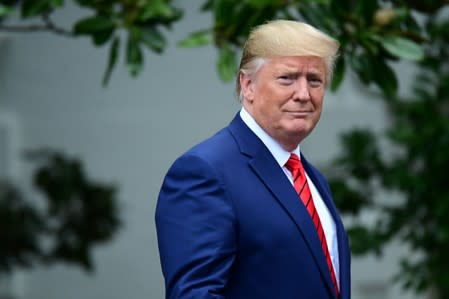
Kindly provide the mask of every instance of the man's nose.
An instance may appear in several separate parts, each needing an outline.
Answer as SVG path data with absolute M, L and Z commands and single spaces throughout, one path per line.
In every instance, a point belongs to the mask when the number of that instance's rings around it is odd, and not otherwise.
M 302 101 L 306 101 L 310 100 L 310 96 L 308 82 L 306 78 L 302 77 L 296 81 L 295 88 L 295 100 Z

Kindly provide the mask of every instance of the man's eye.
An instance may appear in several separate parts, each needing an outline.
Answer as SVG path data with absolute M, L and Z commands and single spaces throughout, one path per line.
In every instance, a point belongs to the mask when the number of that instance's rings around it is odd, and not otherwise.
M 308 81 L 309 81 L 311 85 L 316 86 L 317 86 L 321 85 L 323 81 L 322 80 L 321 78 L 315 77 L 311 77 L 313 78 L 309 78 Z
M 293 80 L 292 76 L 288 76 L 287 75 L 283 76 L 279 76 L 278 78 L 278 81 L 282 84 L 289 84 L 293 82 Z

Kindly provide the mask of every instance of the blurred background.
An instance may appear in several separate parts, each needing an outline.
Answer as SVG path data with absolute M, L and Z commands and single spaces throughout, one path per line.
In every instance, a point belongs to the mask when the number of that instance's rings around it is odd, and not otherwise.
M 301 147 L 307 158 L 329 176 L 337 203 L 351 237 L 353 299 L 381 299 L 448 298 L 449 274 L 447 270 L 449 244 L 449 199 L 446 175 L 449 139 L 449 89 L 447 1 L 266 1 L 260 0 L 230 1 L 138 1 L 50 0 L 22 1 L 2 0 L 0 4 L 0 299 L 83 299 L 164 298 L 164 285 L 159 262 L 154 220 L 156 200 L 164 176 L 174 159 L 189 148 L 228 124 L 240 107 L 234 94 L 233 80 L 242 42 L 252 26 L 278 17 L 305 20 L 339 39 L 342 49 L 334 80 L 325 97 L 325 107 L 319 125 Z

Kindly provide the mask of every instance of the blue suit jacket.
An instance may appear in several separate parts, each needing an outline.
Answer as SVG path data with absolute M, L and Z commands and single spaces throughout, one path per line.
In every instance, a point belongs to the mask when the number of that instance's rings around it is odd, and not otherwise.
M 315 228 L 308 213 L 285 174 L 266 147 L 237 115 L 228 127 L 193 148 L 176 160 L 166 175 L 158 200 L 156 212 L 156 223 L 161 263 L 166 285 L 166 299 L 202 299 L 211 298 L 244 299 L 330 299 L 336 298 L 328 269 Z M 302 157 L 303 164 L 310 178 L 316 186 L 335 221 L 338 239 L 340 272 L 340 299 L 350 299 L 350 255 L 347 237 L 335 206 L 327 183 L 323 176 Z

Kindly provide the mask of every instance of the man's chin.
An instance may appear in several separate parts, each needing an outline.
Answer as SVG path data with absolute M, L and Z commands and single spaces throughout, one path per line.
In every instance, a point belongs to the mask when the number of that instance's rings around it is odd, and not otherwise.
M 306 136 L 312 131 L 313 127 L 313 126 L 308 123 L 306 123 L 303 121 L 300 122 L 292 125 L 289 129 L 290 134 L 294 136 Z

